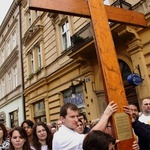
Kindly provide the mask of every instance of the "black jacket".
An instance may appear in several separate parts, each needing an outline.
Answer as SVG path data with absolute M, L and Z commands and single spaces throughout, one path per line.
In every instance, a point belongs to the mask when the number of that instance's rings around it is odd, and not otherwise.
M 132 125 L 133 128 L 135 133 L 138 137 L 139 142 L 140 150 L 150 150 L 150 125 L 146 124 L 136 120 L 136 121 L 133 122 Z

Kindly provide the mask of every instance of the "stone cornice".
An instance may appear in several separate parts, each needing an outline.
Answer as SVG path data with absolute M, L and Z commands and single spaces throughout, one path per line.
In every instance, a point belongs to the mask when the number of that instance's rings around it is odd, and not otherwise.
M 14 13 L 18 6 L 14 0 L 13 2 L 5 17 L 0 27 L 0 34 L 1 36 L 3 32 L 5 28 L 6 28 L 9 21 L 13 16 Z M 18 11 L 19 13 L 19 8 Z
M 17 46 L 11 53 L 5 61 L 0 68 L 0 78 L 11 68 L 13 63 L 16 62 L 16 61 L 19 57 L 18 53 L 19 55 L 19 51 L 17 50 Z

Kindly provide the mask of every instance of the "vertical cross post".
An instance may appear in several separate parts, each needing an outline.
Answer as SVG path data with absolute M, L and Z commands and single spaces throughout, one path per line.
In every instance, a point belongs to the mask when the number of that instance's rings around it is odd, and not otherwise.
M 123 106 L 128 105 L 127 102 L 120 70 L 116 53 L 115 48 L 112 37 L 110 27 L 108 21 L 107 15 L 102 0 L 88 0 L 88 3 L 91 16 L 91 20 L 93 27 L 94 35 L 95 39 L 95 43 L 98 61 L 100 66 L 103 77 L 104 84 L 106 97 L 107 98 L 107 102 L 114 101 L 118 104 L 118 112 L 116 112 L 120 115 L 121 114 L 121 117 L 125 117 L 129 123 L 129 128 L 127 129 L 131 131 L 128 132 L 132 134 L 129 137 L 129 139 L 124 137 L 120 137 L 126 140 L 124 140 L 120 141 L 118 145 L 119 150 L 123 150 L 127 149 L 128 150 L 132 150 L 133 138 L 132 129 L 131 125 L 130 118 L 123 113 L 123 114 L 120 112 L 123 112 Z M 122 133 L 118 130 L 120 130 L 115 122 L 119 117 L 118 116 L 116 117 L 114 116 L 112 117 L 114 130 L 116 138 L 118 138 Z M 118 134 L 117 130 L 118 131 L 120 132 Z M 126 132 L 128 131 L 123 131 Z

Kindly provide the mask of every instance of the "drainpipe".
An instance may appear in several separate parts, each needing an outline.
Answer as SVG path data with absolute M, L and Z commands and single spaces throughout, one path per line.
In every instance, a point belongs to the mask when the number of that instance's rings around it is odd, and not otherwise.
M 22 48 L 22 22 L 21 18 L 22 20 L 21 15 L 21 0 L 16 0 L 17 5 L 18 3 L 19 9 L 19 27 L 20 31 L 19 29 L 20 35 L 19 33 L 20 37 L 20 42 L 19 40 L 20 44 L 20 56 L 21 62 L 20 60 L 21 66 L 21 75 L 22 81 L 21 79 L 22 84 L 21 82 L 22 86 L 21 85 L 22 88 L 22 94 L 21 94 L 23 102 L 23 106 L 24 120 L 26 120 L 26 113 L 24 112 L 26 112 L 25 108 L 25 104 L 24 89 L 24 78 L 23 63 Z

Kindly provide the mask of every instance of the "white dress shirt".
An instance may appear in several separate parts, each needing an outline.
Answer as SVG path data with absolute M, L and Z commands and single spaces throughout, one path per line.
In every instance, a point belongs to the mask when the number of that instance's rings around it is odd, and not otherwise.
M 82 150 L 83 141 L 85 136 L 84 134 L 80 134 L 75 131 L 70 129 L 63 125 L 62 125 L 57 132 L 55 132 L 53 139 L 52 148 L 53 146 L 52 150 Z

